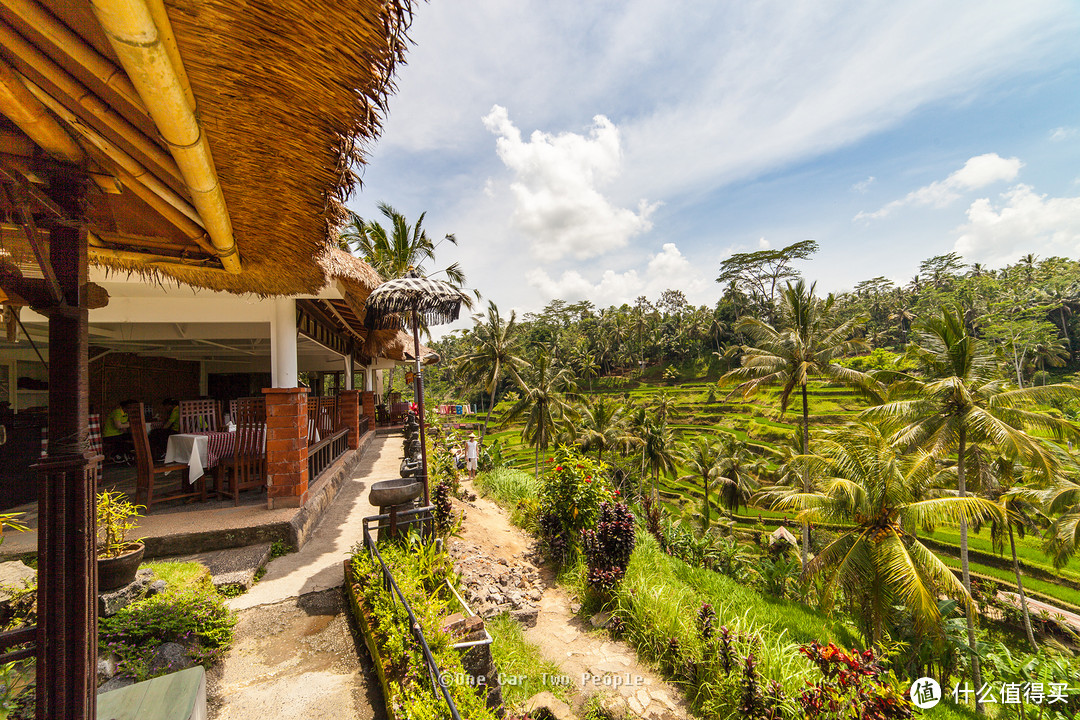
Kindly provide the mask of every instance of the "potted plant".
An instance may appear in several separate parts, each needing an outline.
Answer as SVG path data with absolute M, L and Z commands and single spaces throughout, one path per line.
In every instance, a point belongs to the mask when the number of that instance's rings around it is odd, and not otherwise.
M 136 527 L 136 522 L 131 518 L 137 518 L 140 510 L 144 510 L 145 506 L 132 504 L 121 492 L 102 491 L 97 497 L 97 567 L 99 592 L 118 589 L 133 581 L 144 554 L 145 546 L 141 541 L 127 541 L 127 533 Z

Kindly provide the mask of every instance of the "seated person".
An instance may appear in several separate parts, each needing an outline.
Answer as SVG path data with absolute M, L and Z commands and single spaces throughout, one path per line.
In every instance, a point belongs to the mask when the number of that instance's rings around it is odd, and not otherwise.
M 128 454 L 132 448 L 128 410 L 133 408 L 138 402 L 133 399 L 125 399 L 113 411 L 106 416 L 102 426 L 103 447 L 107 461 L 118 462 L 129 462 Z
M 178 401 L 170 397 L 162 400 L 164 422 L 162 427 L 150 431 L 149 438 L 152 456 L 155 460 L 163 457 L 166 451 L 169 436 L 180 432 L 180 413 Z

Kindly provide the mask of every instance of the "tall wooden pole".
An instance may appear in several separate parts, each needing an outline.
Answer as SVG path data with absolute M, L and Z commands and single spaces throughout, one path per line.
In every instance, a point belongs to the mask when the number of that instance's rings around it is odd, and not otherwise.
M 419 314 L 414 306 L 413 315 L 414 354 L 415 362 L 415 391 L 418 407 L 423 480 L 424 506 L 430 505 L 430 497 L 428 473 L 428 465 L 426 451 L 426 433 L 425 428 L 426 422 L 424 402 L 424 393 L 422 366 L 419 351 L 420 346 L 418 329 L 419 321 Z
M 57 223 L 50 228 L 50 262 L 63 294 L 61 303 L 49 309 L 49 458 L 40 464 L 38 552 L 39 566 L 37 688 L 37 719 L 62 718 L 73 720 L 96 719 L 97 591 L 95 533 L 95 476 L 87 470 L 88 402 L 88 313 L 84 291 L 87 281 L 87 236 L 85 227 Z M 74 218 L 78 218 L 82 181 L 74 174 L 55 179 L 56 198 Z

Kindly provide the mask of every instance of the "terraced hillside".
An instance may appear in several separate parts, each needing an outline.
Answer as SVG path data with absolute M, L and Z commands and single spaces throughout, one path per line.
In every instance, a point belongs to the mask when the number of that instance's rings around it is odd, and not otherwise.
M 728 390 L 719 388 L 714 383 L 699 381 L 670 386 L 665 384 L 643 384 L 633 388 L 593 392 L 586 397 L 603 394 L 623 402 L 638 405 L 655 405 L 665 393 L 676 405 L 668 417 L 677 443 L 690 440 L 704 433 L 726 433 L 744 441 L 773 468 L 783 445 L 796 445 L 801 402 L 780 418 L 778 392 L 767 387 L 749 400 L 743 400 L 741 395 L 727 396 Z M 1080 607 L 1080 567 L 1071 566 L 1056 571 L 1043 552 L 1039 538 L 1029 535 L 1015 540 L 1027 587 L 1038 596 L 1068 608 Z M 852 390 L 816 381 L 809 386 L 809 404 L 812 436 L 852 418 L 868 405 Z M 971 533 L 972 571 L 1008 587 L 1014 582 L 1011 567 L 992 542 L 989 527 Z M 659 481 L 661 498 L 670 513 L 695 521 L 702 513 L 703 499 L 700 485 L 667 477 Z M 498 440 L 505 449 L 503 454 L 518 467 L 532 471 L 534 450 L 520 442 L 520 425 L 501 426 L 500 422 L 510 403 L 504 402 L 496 407 L 488 437 L 491 441 Z M 734 519 L 744 528 L 757 527 L 770 532 L 793 516 L 760 508 L 747 508 Z M 945 557 L 948 564 L 958 566 L 958 531 L 952 528 L 939 528 L 928 538 Z M 720 504 L 712 497 L 714 511 Z
M 740 394 L 728 395 L 730 388 L 720 388 L 713 382 L 695 381 L 677 385 L 641 384 L 633 388 L 608 390 L 585 393 L 586 398 L 604 394 L 621 402 L 647 406 L 655 405 L 665 394 L 676 403 L 668 421 L 677 442 L 689 441 L 702 434 L 725 433 L 746 442 L 751 450 L 772 464 L 784 444 L 797 441 L 799 409 L 791 406 L 781 419 L 778 391 L 766 387 L 749 400 L 744 400 Z M 853 417 L 867 405 L 851 389 L 814 381 L 809 387 L 809 402 L 812 435 L 826 427 L 840 424 Z M 495 408 L 489 438 L 499 440 L 506 449 L 505 453 L 519 468 L 532 469 L 533 450 L 520 442 L 520 425 L 502 426 L 500 420 L 511 404 L 504 400 Z M 682 512 L 686 503 L 700 510 L 702 497 L 700 488 L 668 478 L 661 481 L 662 498 L 676 511 Z

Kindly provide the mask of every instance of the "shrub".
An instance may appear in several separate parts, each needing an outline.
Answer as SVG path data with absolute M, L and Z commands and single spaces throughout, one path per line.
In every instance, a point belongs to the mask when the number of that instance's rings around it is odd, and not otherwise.
M 432 499 L 434 507 L 434 511 L 433 515 L 436 527 L 441 530 L 445 530 L 451 527 L 454 521 L 452 507 L 452 503 L 450 498 L 452 489 L 450 484 L 447 480 L 443 480 L 434 486 L 432 493 Z
M 798 649 L 817 666 L 823 677 L 805 689 L 799 697 L 799 703 L 808 718 L 832 718 L 863 717 L 884 720 L 895 718 L 911 718 L 913 710 L 908 698 L 897 690 L 894 683 L 889 682 L 880 663 L 872 650 L 845 652 L 832 643 L 824 646 L 815 641 Z
M 209 667 L 218 661 L 231 644 L 237 618 L 224 604 L 223 598 L 217 593 L 207 575 L 197 584 L 176 592 L 164 592 L 130 604 L 111 617 L 100 619 L 98 636 L 100 651 L 104 654 L 111 652 L 116 654 L 120 660 L 118 671 L 140 681 L 153 677 L 149 670 L 149 661 L 155 649 L 166 642 L 175 642 L 185 647 L 195 662 Z
M 555 561 L 561 563 L 577 556 L 582 530 L 595 526 L 600 510 L 600 503 L 612 497 L 604 479 L 605 464 L 578 454 L 564 446 L 559 449 L 551 460 L 552 468 L 542 482 L 539 491 L 540 530 L 542 546 Z
M 378 645 L 383 666 L 382 671 L 391 690 L 387 700 L 389 715 L 419 720 L 448 718 L 442 696 L 429 679 L 421 649 L 411 630 L 411 620 L 401 604 L 384 587 L 381 569 L 364 548 L 356 548 L 351 558 L 349 581 L 374 642 Z M 440 619 L 447 615 L 452 602 L 444 581 L 453 568 L 444 550 L 417 541 L 412 533 L 405 545 L 380 544 L 380 553 L 392 572 L 397 586 L 409 602 L 442 675 L 448 682 L 447 688 L 462 716 L 471 720 L 491 719 L 495 717 L 468 682 L 458 682 L 466 675 L 460 655 L 452 646 L 451 638 L 439 628 Z
M 601 502 L 599 516 L 595 529 L 586 529 L 582 531 L 582 541 L 588 565 L 588 583 L 596 589 L 608 590 L 620 581 L 624 574 L 635 544 L 635 517 L 626 505 L 618 502 Z

